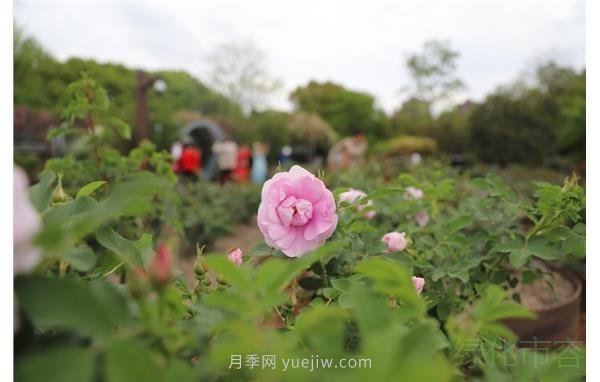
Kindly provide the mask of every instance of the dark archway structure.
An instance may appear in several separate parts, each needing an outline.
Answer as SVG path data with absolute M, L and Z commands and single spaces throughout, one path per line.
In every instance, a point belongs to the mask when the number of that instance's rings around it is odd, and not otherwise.
M 190 143 L 199 148 L 202 152 L 203 169 L 202 176 L 203 179 L 209 181 L 213 179 L 217 172 L 217 159 L 212 153 L 212 146 L 215 142 L 224 138 L 225 134 L 222 128 L 214 121 L 204 119 L 191 122 L 184 126 L 182 130 L 182 140 L 185 142 Z

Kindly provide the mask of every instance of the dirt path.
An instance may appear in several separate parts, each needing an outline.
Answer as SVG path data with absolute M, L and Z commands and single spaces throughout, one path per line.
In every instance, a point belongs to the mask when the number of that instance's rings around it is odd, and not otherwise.
M 249 254 L 256 243 L 263 240 L 263 236 L 256 223 L 256 218 L 255 216 L 250 219 L 250 224 L 238 225 L 235 229 L 233 235 L 223 237 L 218 239 L 215 243 L 213 252 L 221 253 L 225 253 L 229 250 L 239 248 L 246 254 Z

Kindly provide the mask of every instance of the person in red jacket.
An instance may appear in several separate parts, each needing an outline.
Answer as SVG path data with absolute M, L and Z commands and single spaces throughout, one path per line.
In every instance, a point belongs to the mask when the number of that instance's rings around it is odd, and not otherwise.
M 237 154 L 237 162 L 236 166 L 234 170 L 234 177 L 237 182 L 242 183 L 247 183 L 249 180 L 250 164 L 251 156 L 251 152 L 247 145 L 243 144 L 239 147 Z
M 184 148 L 179 159 L 179 170 L 183 175 L 188 177 L 197 178 L 199 174 L 201 167 L 202 162 L 201 155 L 201 151 L 197 148 L 189 144 L 184 146 Z

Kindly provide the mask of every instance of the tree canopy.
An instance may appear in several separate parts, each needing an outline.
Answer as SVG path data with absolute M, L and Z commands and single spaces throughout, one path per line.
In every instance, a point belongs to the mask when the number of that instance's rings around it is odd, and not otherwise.
M 322 83 L 311 81 L 307 85 L 296 88 L 289 97 L 294 104 L 296 110 L 319 114 L 339 135 L 350 135 L 360 132 L 370 135 L 381 135 L 387 133 L 387 123 L 385 113 L 377 108 L 375 98 L 366 93 L 349 90 L 338 84 L 331 82 Z

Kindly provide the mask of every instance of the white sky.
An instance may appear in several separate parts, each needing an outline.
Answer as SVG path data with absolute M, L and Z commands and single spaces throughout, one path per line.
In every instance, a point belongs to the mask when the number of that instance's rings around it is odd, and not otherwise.
M 418 50 L 424 41 L 433 38 L 450 39 L 454 48 L 460 50 L 459 75 L 469 86 L 463 97 L 479 100 L 498 85 L 512 80 L 524 70 L 544 58 L 551 58 L 580 69 L 585 66 L 585 4 L 581 1 L 429 1 L 351 1 L 347 0 L 259 1 L 202 0 L 198 1 L 96 1 L 16 0 L 14 19 L 59 60 L 75 56 L 115 62 L 148 69 L 185 69 L 202 80 L 208 76 L 207 58 L 216 46 L 229 41 L 251 40 L 267 53 L 270 73 L 283 81 L 284 89 L 270 99 L 273 107 L 289 110 L 288 92 L 312 79 L 322 81 L 331 80 L 353 89 L 367 92 L 376 96 L 380 105 L 389 112 L 399 106 L 404 97 L 397 91 L 410 80 L 403 64 L 404 54 Z

